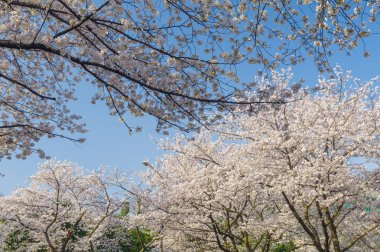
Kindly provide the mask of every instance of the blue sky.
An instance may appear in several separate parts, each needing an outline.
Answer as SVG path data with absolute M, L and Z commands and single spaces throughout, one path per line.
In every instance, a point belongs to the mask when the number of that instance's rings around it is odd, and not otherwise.
M 94 90 L 92 86 L 86 83 L 79 83 L 77 95 L 78 101 L 70 105 L 74 112 L 83 116 L 83 120 L 87 125 L 88 132 L 83 136 L 88 140 L 82 144 L 76 144 L 63 139 L 45 139 L 39 143 L 39 147 L 45 150 L 48 155 L 61 160 L 69 160 L 78 163 L 87 169 L 95 169 L 101 165 L 108 165 L 129 172 L 134 172 L 145 168 L 141 162 L 147 159 L 154 163 L 155 158 L 162 153 L 157 147 L 156 141 L 163 137 L 155 132 L 155 119 L 150 117 L 132 119 L 131 125 L 143 125 L 143 132 L 129 136 L 128 131 L 118 119 L 109 115 L 108 110 L 104 104 L 90 105 L 90 98 Z M 377 35 L 367 41 L 367 50 L 371 52 L 371 57 L 367 59 L 362 57 L 363 51 L 360 47 L 349 57 L 338 52 L 330 61 L 331 65 L 339 64 L 345 70 L 352 69 L 352 75 L 363 80 L 367 80 L 380 74 L 380 60 L 379 39 Z M 37 163 L 44 161 L 33 155 L 24 160 L 0 160 L 0 170 L 5 176 L 0 178 L 0 193 L 8 194 L 18 186 L 22 186 L 30 175 L 36 171 Z M 318 73 L 313 63 L 309 59 L 306 63 L 293 67 L 296 80 L 302 78 L 306 80 L 305 84 L 312 87 L 317 81 Z M 252 79 L 258 67 L 243 65 L 238 70 L 242 82 Z

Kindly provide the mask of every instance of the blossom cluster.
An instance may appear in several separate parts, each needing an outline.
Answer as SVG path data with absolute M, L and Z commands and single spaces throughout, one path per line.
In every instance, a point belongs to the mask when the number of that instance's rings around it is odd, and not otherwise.
M 210 130 L 205 130 L 191 137 L 179 136 L 162 144 L 169 152 L 144 174 L 145 187 L 141 189 L 140 195 L 144 208 L 141 215 L 135 217 L 137 223 L 142 223 L 159 234 L 167 251 L 257 251 L 267 251 L 275 245 L 292 243 L 300 251 L 377 251 L 379 245 L 380 219 L 380 193 L 378 183 L 380 152 L 380 97 L 376 79 L 363 83 L 337 68 L 333 79 L 320 78 L 317 92 L 298 92 L 283 104 L 270 104 L 257 111 L 235 110 L 233 116 L 226 116 L 223 124 Z M 276 85 L 280 86 L 288 80 L 277 74 Z
M 150 115 L 158 119 L 157 130 L 166 133 L 167 127 L 176 127 L 182 130 L 191 130 L 203 125 L 213 124 L 219 117 L 211 116 L 210 110 L 229 110 L 236 102 L 231 98 L 253 85 L 241 85 L 235 67 L 241 63 L 258 64 L 266 69 L 273 69 L 284 63 L 295 64 L 303 61 L 306 55 L 313 57 L 320 71 L 329 70 L 328 58 L 337 47 L 348 53 L 371 34 L 371 28 L 376 25 L 379 7 L 377 1 L 330 1 L 320 0 L 300 1 L 296 4 L 282 0 L 238 1 L 232 0 L 198 1 L 106 0 L 102 1 L 80 0 L 31 0 L 13 1 L 8 0 L 0 2 L 0 63 L 1 117 L 0 157 L 11 157 L 15 154 L 20 158 L 26 157 L 33 151 L 38 151 L 43 156 L 43 152 L 33 146 L 41 137 L 65 136 L 65 133 L 84 132 L 83 125 L 77 121 L 78 116 L 71 114 L 65 105 L 73 98 L 75 86 L 82 80 L 93 84 L 95 90 L 92 102 L 103 102 L 108 106 L 112 115 L 118 116 L 131 132 L 140 131 L 141 127 L 132 127 L 126 117 Z M 259 99 L 244 99 L 245 104 L 257 104 Z
M 101 169 L 95 172 L 87 172 L 77 165 L 66 161 L 49 160 L 41 164 L 36 174 L 30 178 L 30 186 L 17 189 L 12 195 L 0 197 L 0 236 L 1 240 L 0 247 L 2 251 L 57 251 L 83 251 L 87 250 L 106 251 L 120 251 L 120 243 L 128 242 L 129 236 L 122 237 L 123 232 L 116 235 L 110 235 L 110 231 L 115 228 L 121 229 L 126 227 L 125 222 L 120 214 L 120 210 L 124 206 L 128 199 L 124 189 L 121 189 L 120 185 L 126 185 L 126 178 L 118 172 L 107 169 Z

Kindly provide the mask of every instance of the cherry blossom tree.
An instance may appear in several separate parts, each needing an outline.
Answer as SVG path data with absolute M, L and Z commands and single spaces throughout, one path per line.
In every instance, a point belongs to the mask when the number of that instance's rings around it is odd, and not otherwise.
M 242 63 L 257 64 L 267 69 L 272 69 L 282 64 L 295 64 L 303 61 L 306 55 L 312 56 L 320 70 L 329 69 L 328 58 L 336 48 L 347 52 L 361 44 L 365 45 L 364 39 L 377 29 L 378 3 L 374 1 L 359 1 L 305 0 L 294 2 L 281 0 L 271 1 L 146 1 L 104 0 L 99 1 L 85 0 L 1 0 L 0 5 L 0 79 L 2 95 L 1 102 L 1 157 L 10 157 L 16 152 L 17 157 L 25 157 L 34 150 L 34 144 L 43 136 L 68 136 L 64 133 L 83 132 L 83 126 L 77 120 L 77 116 L 70 114 L 65 104 L 72 99 L 75 86 L 82 80 L 93 84 L 96 93 L 92 102 L 103 101 L 109 108 L 111 114 L 119 117 L 131 131 L 139 131 L 141 127 L 132 127 L 127 120 L 128 116 L 150 115 L 158 119 L 157 130 L 164 132 L 167 127 L 176 127 L 182 130 L 188 130 L 212 123 L 216 118 L 209 115 L 208 110 L 228 110 L 237 101 L 232 97 L 241 96 L 241 91 L 248 89 L 255 83 L 241 84 L 235 70 Z M 262 100 L 247 97 L 238 103 L 255 104 Z
M 291 243 L 297 251 L 377 251 L 379 244 L 380 220 L 379 216 L 380 196 L 377 173 L 380 156 L 380 94 L 376 79 L 363 83 L 338 68 L 334 70 L 336 78 L 319 80 L 319 92 L 299 92 L 293 95 L 292 100 L 283 104 L 269 105 L 248 114 L 245 110 L 235 111 L 234 116 L 225 116 L 225 123 L 211 131 L 205 130 L 191 137 L 180 136 L 161 145 L 170 152 L 158 160 L 156 166 L 148 165 L 149 169 L 142 177 L 145 184 L 139 192 L 143 207 L 142 214 L 136 217 L 136 221 L 152 229 L 160 235 L 164 247 L 170 251 L 265 251 L 271 251 L 277 244 Z M 275 86 L 288 87 L 290 75 L 283 73 L 274 73 L 272 80 Z M 260 83 L 266 87 L 267 80 L 261 79 Z
M 1 232 L 1 247 L 4 251 L 12 240 L 16 241 L 20 251 L 43 251 L 120 251 L 119 244 L 128 243 L 128 236 L 119 236 L 114 231 L 119 228 L 126 226 L 121 218 L 116 216 L 125 202 L 126 196 L 117 184 L 126 184 L 126 180 L 121 173 L 102 170 L 95 172 L 86 172 L 78 165 L 65 161 L 50 160 L 41 164 L 36 174 L 31 177 L 31 186 L 18 189 L 10 195 L 0 198 Z M 110 235 L 111 230 L 114 234 Z

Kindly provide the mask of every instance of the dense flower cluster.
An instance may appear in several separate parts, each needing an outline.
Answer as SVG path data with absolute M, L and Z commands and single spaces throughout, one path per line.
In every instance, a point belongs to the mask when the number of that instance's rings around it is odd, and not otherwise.
M 319 79 L 320 90 L 315 93 L 300 92 L 293 95 L 292 100 L 280 105 L 269 105 L 251 113 L 235 111 L 235 115 L 225 117 L 225 123 L 211 131 L 204 131 L 189 138 L 180 136 L 162 145 L 171 152 L 157 161 L 144 176 L 146 186 L 140 191 L 143 207 L 143 214 L 136 217 L 137 223 L 142 223 L 159 234 L 167 251 L 271 251 L 276 244 L 292 243 L 300 251 L 377 251 L 379 247 L 380 217 L 380 193 L 378 183 L 380 152 L 380 102 L 379 89 L 374 79 L 363 84 L 338 68 L 335 73 L 336 79 Z M 280 74 L 274 79 L 278 86 L 287 82 Z
M 50 251 L 54 252 L 63 251 L 88 251 L 92 250 L 99 251 L 120 251 L 119 246 L 123 240 L 128 240 L 128 235 L 123 237 L 112 235 L 106 235 L 112 228 L 122 226 L 122 220 L 118 215 L 127 198 L 118 185 L 127 183 L 121 174 L 100 170 L 96 172 L 86 172 L 80 167 L 72 163 L 51 160 L 45 162 L 40 165 L 37 173 L 31 177 L 31 186 L 20 188 L 10 195 L 0 198 L 0 216 L 1 220 L 0 227 L 0 250 L 5 251 Z

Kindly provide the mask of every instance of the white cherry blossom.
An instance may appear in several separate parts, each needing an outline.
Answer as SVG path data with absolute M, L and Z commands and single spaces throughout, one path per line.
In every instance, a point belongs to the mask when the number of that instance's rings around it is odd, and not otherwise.
M 172 140 L 164 141 L 162 145 L 168 152 L 141 177 L 145 183 L 139 192 L 144 207 L 141 215 L 135 217 L 135 221 L 150 228 L 159 234 L 167 251 L 270 251 L 276 244 L 293 242 L 298 251 L 335 251 L 377 251 L 379 247 L 380 217 L 380 194 L 377 174 L 380 157 L 380 100 L 378 84 L 375 79 L 363 83 L 337 68 L 333 79 L 320 78 L 318 91 L 294 93 L 284 104 L 266 105 L 249 113 L 245 110 L 235 111 L 234 116 L 226 116 L 222 125 L 189 137 L 179 135 Z M 286 89 L 289 84 L 289 75 L 275 73 L 272 85 Z M 258 86 L 267 86 L 268 80 L 260 79 Z

